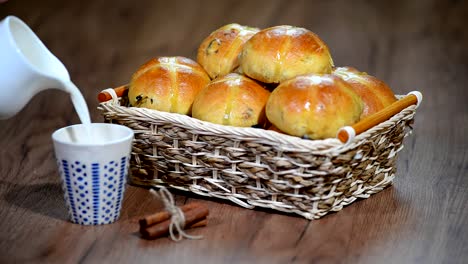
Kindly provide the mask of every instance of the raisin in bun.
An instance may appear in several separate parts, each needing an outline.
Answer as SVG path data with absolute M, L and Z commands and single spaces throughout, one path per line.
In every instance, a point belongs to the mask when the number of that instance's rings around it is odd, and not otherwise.
M 130 82 L 128 95 L 131 106 L 141 107 L 163 111 L 190 115 L 194 98 L 199 92 L 211 80 L 203 68 L 197 63 L 190 59 L 182 57 L 161 57 L 151 60 L 142 65 L 133 75 Z
M 363 109 L 363 104 L 361 99 L 357 93 L 355 93 L 351 87 L 339 77 L 329 74 L 324 75 L 310 74 L 295 77 L 280 84 L 271 94 L 266 106 L 266 113 L 270 122 L 280 130 L 290 135 L 314 139 L 321 139 L 335 137 L 337 132 L 341 127 L 353 124 L 358 121 Z
M 299 75 L 311 73 L 331 73 L 332 69 L 333 63 L 329 50 L 325 43 L 315 34 L 307 29 L 290 26 L 278 26 L 262 30 L 249 39 L 244 45 L 240 58 L 240 66 L 243 73 L 252 78 L 265 83 L 279 83 L 283 81 Z
M 232 73 L 214 80 L 210 83 L 199 93 L 194 102 L 193 107 L 193 117 L 202 120 L 218 124 L 242 127 L 247 127 L 259 125 L 261 126 L 266 123 L 265 110 L 265 105 L 268 99 L 270 92 L 254 81 L 236 73 Z
M 382 81 L 373 76 L 369 75 L 365 72 L 361 72 L 354 68 L 350 67 L 339 67 L 334 69 L 333 74 L 338 76 L 348 83 L 361 98 L 364 104 L 364 109 L 361 115 L 361 119 L 381 110 L 387 106 L 388 106 L 397 100 L 391 88 Z
M 238 57 L 245 42 L 260 30 L 259 29 L 236 24 L 228 24 L 216 30 L 203 40 L 198 50 L 197 59 L 198 63 L 204 68 L 212 79 L 225 75 L 236 69 L 239 65 Z

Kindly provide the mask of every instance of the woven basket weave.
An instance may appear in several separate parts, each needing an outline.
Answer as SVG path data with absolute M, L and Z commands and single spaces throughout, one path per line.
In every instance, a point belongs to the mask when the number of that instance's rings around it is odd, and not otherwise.
M 392 184 L 396 169 L 396 155 L 403 147 L 403 138 L 410 134 L 416 106 L 412 105 L 386 121 L 355 137 L 351 142 L 344 144 L 337 139 L 315 140 L 307 140 L 257 128 L 243 128 L 218 125 L 202 121 L 183 115 L 141 108 L 121 106 L 119 100 L 112 100 L 100 104 L 99 108 L 106 121 L 127 126 L 134 130 L 135 138 L 132 151 L 130 183 L 148 187 L 158 187 L 163 186 L 191 192 L 199 195 L 227 199 L 245 208 L 264 207 L 284 212 L 298 214 L 308 219 L 317 219 L 332 211 L 337 211 L 359 198 L 366 198 Z

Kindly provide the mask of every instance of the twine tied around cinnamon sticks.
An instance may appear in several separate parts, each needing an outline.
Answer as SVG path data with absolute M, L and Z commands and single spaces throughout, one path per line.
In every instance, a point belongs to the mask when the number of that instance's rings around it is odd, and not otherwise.
M 159 191 L 152 189 L 150 191 L 154 196 L 162 200 L 165 210 L 146 217 L 140 220 L 140 232 L 144 238 L 153 239 L 169 234 L 170 238 L 174 241 L 178 242 L 184 238 L 191 239 L 202 239 L 204 236 L 196 236 L 187 234 L 184 229 L 196 227 L 206 226 L 207 221 L 208 209 L 204 206 L 198 203 L 189 203 L 181 207 L 176 206 L 172 195 L 166 188 L 161 187 Z

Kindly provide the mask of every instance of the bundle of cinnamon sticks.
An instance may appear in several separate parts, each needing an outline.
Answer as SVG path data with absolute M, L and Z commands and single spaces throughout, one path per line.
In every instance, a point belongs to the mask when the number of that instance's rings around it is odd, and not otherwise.
M 169 230 L 171 223 L 171 213 L 165 210 L 163 210 L 139 220 L 140 229 L 140 233 L 144 239 L 155 239 L 169 234 Z M 185 222 L 183 225 L 184 229 L 188 229 L 198 227 L 202 227 L 207 225 L 207 218 L 209 211 L 207 207 L 199 203 L 189 203 L 180 207 L 180 208 L 184 215 Z

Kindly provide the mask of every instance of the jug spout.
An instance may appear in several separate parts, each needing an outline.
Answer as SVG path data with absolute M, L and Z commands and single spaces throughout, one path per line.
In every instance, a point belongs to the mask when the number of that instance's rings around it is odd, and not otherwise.
M 65 67 L 58 58 L 54 56 L 34 33 L 25 23 L 18 18 L 13 16 L 8 16 L 0 22 L 0 64 L 0 100 L 0 119 L 6 119 L 18 113 L 29 101 L 33 96 L 44 89 L 55 88 L 66 90 L 64 83 L 70 80 L 69 74 Z

